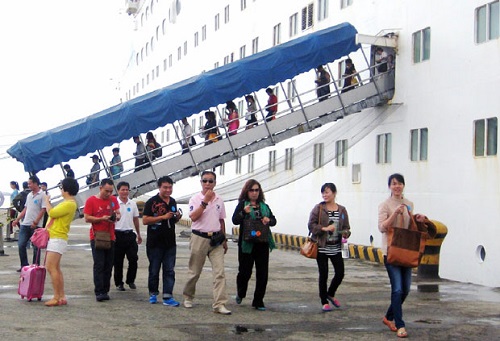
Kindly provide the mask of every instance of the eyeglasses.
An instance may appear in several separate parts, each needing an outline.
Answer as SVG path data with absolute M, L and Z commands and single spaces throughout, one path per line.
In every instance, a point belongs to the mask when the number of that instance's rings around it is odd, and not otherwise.
M 208 183 L 207 182 L 211 184 L 215 182 L 214 180 L 210 179 L 204 179 L 200 180 L 204 183 Z
M 258 192 L 261 190 L 258 188 L 254 189 L 249 189 L 249 192 Z

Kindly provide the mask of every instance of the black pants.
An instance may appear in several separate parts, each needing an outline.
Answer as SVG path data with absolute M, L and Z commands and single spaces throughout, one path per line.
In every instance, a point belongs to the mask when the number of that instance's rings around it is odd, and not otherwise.
M 344 277 L 344 263 L 341 252 L 334 255 L 329 256 L 325 254 L 318 252 L 317 259 L 316 259 L 318 267 L 319 275 L 319 294 L 321 301 L 323 305 L 328 303 L 327 296 L 335 297 L 336 292 L 342 281 Z M 328 261 L 330 260 L 334 268 L 335 274 L 331 281 L 330 285 L 327 290 L 328 273 L 329 271 L 328 267 L 329 267 Z
M 135 283 L 138 265 L 138 245 L 136 241 L 137 236 L 133 231 L 125 232 L 115 231 L 116 235 L 116 239 L 114 253 L 114 282 L 116 286 L 123 285 L 123 265 L 125 256 L 127 257 L 128 263 L 128 268 L 125 283 L 129 284 L 131 283 Z
M 90 243 L 91 245 L 92 253 L 94 262 L 93 267 L 94 291 L 96 295 L 108 293 L 110 289 L 111 271 L 112 273 L 114 250 L 114 242 L 110 243 L 112 244 L 111 249 L 107 250 L 101 250 L 95 249 L 95 243 L 92 239 Z
M 254 263 L 255 263 L 256 273 L 256 284 L 252 306 L 257 307 L 265 306 L 263 300 L 265 295 L 268 279 L 269 257 L 269 243 L 254 243 L 252 253 L 248 254 L 242 252 L 241 245 L 238 248 L 238 257 L 239 265 L 237 279 L 237 293 L 239 298 L 245 298 L 248 287 L 248 283 L 251 277 Z

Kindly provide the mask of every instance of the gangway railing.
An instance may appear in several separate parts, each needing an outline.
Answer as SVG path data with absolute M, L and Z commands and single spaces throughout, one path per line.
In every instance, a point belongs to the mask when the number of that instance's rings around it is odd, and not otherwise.
M 181 141 L 185 138 L 176 133 L 178 139 L 162 147 L 164 156 L 152 160 L 151 153 L 145 152 L 149 162 L 149 167 L 139 170 L 132 168 L 125 169 L 120 175 L 119 181 L 126 181 L 130 184 L 132 196 L 136 197 L 157 189 L 156 182 L 158 176 L 169 175 L 175 182 L 196 174 L 203 170 L 209 169 L 293 137 L 301 133 L 315 129 L 327 123 L 332 122 L 367 108 L 383 104 L 392 98 L 394 90 L 394 73 L 391 69 L 387 73 L 377 74 L 373 66 L 360 71 L 356 74 L 359 84 L 347 92 L 338 85 L 343 83 L 345 77 L 335 80 L 332 76 L 330 84 L 335 90 L 331 92 L 327 99 L 319 101 L 316 95 L 316 87 L 307 90 L 299 94 L 295 87 L 291 98 L 283 90 L 284 98 L 277 104 L 281 110 L 276 113 L 276 118 L 268 122 L 266 118 L 265 106 L 259 103 L 256 94 L 253 94 L 258 106 L 257 117 L 258 125 L 248 130 L 241 124 L 235 135 L 229 136 L 226 125 L 219 125 L 222 139 L 215 143 L 205 145 L 205 141 L 202 137 L 204 130 L 192 135 L 199 141 L 195 146 L 188 146 L 188 153 L 182 154 Z M 89 196 L 97 194 L 98 188 L 94 184 L 82 187 L 77 197 L 78 204 L 82 207 Z M 124 164 L 135 159 L 131 158 L 123 160 Z M 109 175 L 109 163 L 104 161 Z

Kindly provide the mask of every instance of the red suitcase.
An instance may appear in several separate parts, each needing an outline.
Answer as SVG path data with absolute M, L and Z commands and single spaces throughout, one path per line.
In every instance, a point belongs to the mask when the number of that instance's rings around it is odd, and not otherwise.
M 28 302 L 35 298 L 41 301 L 43 294 L 46 275 L 46 270 L 45 266 L 32 264 L 33 265 L 24 266 L 21 270 L 18 289 L 18 293 L 22 299 L 27 298 Z

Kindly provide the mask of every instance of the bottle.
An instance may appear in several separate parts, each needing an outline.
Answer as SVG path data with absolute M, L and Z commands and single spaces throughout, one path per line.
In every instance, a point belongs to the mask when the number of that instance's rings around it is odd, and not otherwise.
M 350 255 L 348 243 L 347 239 L 343 238 L 342 237 L 341 248 L 342 254 L 342 258 L 346 259 L 350 258 Z

